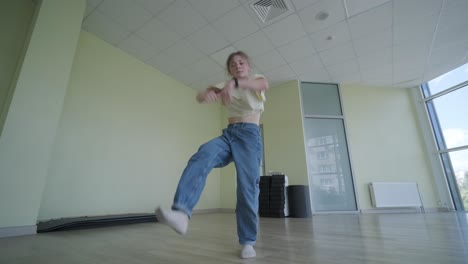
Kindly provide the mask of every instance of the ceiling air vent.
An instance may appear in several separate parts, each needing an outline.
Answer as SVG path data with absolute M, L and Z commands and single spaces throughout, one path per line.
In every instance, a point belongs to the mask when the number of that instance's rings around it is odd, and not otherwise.
M 288 6 L 285 1 L 286 0 L 261 0 L 255 2 L 251 4 L 252 9 L 253 9 L 263 23 L 266 23 L 288 12 L 289 10 Z

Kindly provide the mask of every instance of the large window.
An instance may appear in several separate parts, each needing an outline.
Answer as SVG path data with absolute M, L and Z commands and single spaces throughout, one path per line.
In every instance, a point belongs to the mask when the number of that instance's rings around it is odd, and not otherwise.
M 447 179 L 454 204 L 457 210 L 464 210 L 468 209 L 468 107 L 468 64 L 464 65 L 429 82 L 421 86 L 422 92 L 432 127 L 435 141 L 437 146 Z

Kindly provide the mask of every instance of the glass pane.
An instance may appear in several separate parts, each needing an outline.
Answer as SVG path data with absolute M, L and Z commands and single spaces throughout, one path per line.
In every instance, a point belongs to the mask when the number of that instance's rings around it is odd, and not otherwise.
M 311 188 L 313 207 L 315 211 L 350 211 L 357 210 L 350 166 L 343 122 L 343 119 L 328 119 L 306 118 L 305 123 L 306 141 L 309 181 Z
M 468 80 L 468 63 L 467 63 L 451 71 L 432 80 L 428 83 L 430 92 L 431 95 L 435 94 L 441 91 L 445 90 L 463 82 Z
M 445 143 L 446 148 L 453 148 L 468 145 L 468 103 L 468 86 L 464 87 L 442 96 L 434 99 L 433 102 L 435 108 L 437 119 L 432 121 L 438 121 L 440 125 Z
M 465 211 L 468 207 L 468 149 L 459 151 L 449 152 L 450 161 L 452 166 L 452 170 L 450 172 L 450 167 L 448 172 L 455 176 L 456 182 L 462 201 Z M 446 167 L 446 163 L 444 161 L 444 167 Z M 447 172 L 447 167 L 446 170 Z
M 303 104 L 304 115 L 336 115 L 341 116 L 342 114 L 340 103 L 338 88 L 337 84 L 329 84 L 307 83 L 301 83 L 301 92 Z
M 450 157 L 449 153 L 441 153 L 441 158 L 447 180 L 452 197 L 452 199 L 455 205 L 456 210 L 463 210 L 463 207 L 460 193 L 455 175 L 453 170 L 453 166 Z

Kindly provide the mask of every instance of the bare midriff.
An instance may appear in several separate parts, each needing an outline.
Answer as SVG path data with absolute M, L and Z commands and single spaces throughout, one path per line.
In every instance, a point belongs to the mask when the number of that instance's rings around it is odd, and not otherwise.
M 261 114 L 259 113 L 257 114 L 255 114 L 246 116 L 236 117 L 232 117 L 228 119 L 229 124 L 240 123 L 253 123 L 259 125 L 260 117 Z

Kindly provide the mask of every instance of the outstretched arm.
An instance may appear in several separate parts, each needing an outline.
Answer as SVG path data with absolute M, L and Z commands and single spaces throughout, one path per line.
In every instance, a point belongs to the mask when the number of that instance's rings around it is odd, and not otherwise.
M 221 91 L 222 90 L 216 87 L 212 86 L 211 86 L 202 91 L 201 91 L 197 94 L 196 99 L 199 103 L 210 103 L 215 102 L 220 98 L 219 94 Z
M 265 91 L 269 88 L 268 83 L 266 79 L 262 77 L 260 77 L 253 80 L 243 79 L 238 80 L 238 84 L 239 88 L 247 89 L 260 92 L 261 91 Z

